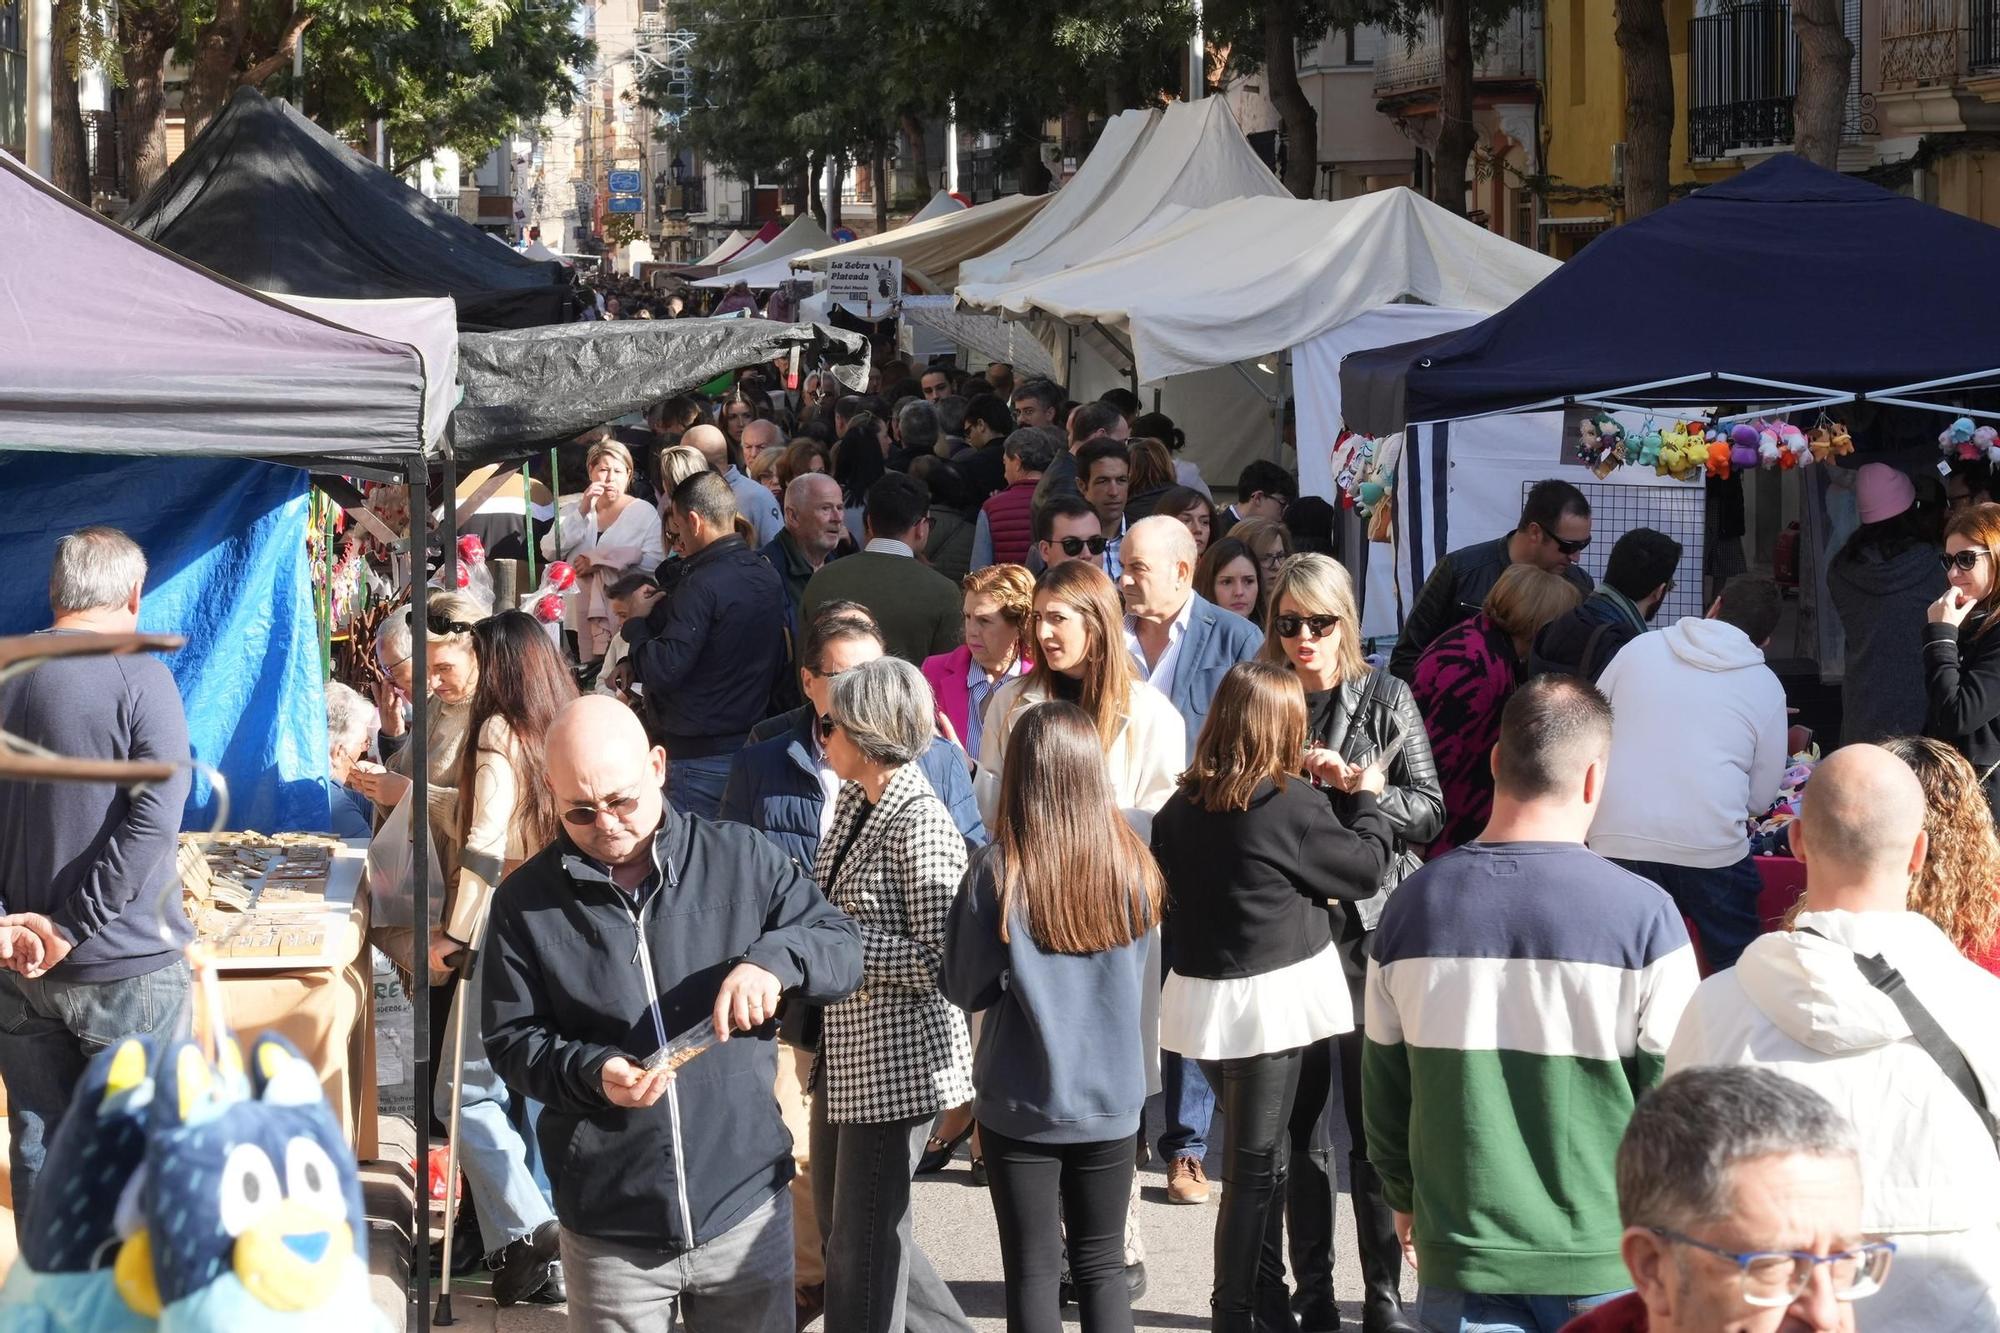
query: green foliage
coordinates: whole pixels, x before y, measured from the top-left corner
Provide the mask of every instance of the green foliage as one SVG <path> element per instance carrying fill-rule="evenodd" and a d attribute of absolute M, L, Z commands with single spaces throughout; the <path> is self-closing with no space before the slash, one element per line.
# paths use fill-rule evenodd
<path fill-rule="evenodd" d="M 960 124 L 1039 137 L 1042 123 L 1071 109 L 1103 114 L 1158 97 L 1162 90 L 1176 88 L 1179 57 L 1193 30 L 1188 0 L 948 0 L 860 0 L 813 9 L 775 0 L 693 0 L 674 14 L 697 37 L 691 59 L 692 107 L 667 134 L 745 178 L 790 176 L 807 152 L 865 155 L 877 144 L 892 144 L 903 114 L 928 122 L 943 118 L 955 99 Z M 655 75 L 646 85 L 649 103 L 677 113 L 665 76 Z"/>
<path fill-rule="evenodd" d="M 469 162 L 484 157 L 519 127 L 570 108 L 577 94 L 575 71 L 594 60 L 593 45 L 573 30 L 578 0 L 534 0 L 517 6 L 502 0 L 307 0 L 320 15 L 306 33 L 306 87 L 294 89 L 289 70 L 269 82 L 269 91 L 299 98 L 311 116 L 335 132 L 359 138 L 374 117 L 384 120 L 393 165 L 415 161 L 440 148 L 452 148 Z"/>

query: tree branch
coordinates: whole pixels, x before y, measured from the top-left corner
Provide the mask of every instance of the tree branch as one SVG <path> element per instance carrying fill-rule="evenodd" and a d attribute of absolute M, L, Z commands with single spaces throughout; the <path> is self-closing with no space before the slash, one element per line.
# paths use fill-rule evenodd
<path fill-rule="evenodd" d="M 237 86 L 259 87 L 282 68 L 291 63 L 305 30 L 314 21 L 315 13 L 301 10 L 295 12 L 282 34 L 276 52 L 253 65 L 238 77 Z"/>

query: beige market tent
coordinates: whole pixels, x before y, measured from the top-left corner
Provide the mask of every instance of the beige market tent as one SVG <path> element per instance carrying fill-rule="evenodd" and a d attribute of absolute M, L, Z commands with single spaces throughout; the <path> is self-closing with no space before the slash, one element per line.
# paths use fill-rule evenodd
<path fill-rule="evenodd" d="M 836 258 L 896 257 L 902 259 L 905 278 L 927 292 L 950 292 L 958 280 L 961 264 L 1006 243 L 1060 195 L 1015 195 L 926 220 L 916 220 L 878 235 L 815 251 L 795 259 L 794 266 L 824 272 L 827 261 Z"/>

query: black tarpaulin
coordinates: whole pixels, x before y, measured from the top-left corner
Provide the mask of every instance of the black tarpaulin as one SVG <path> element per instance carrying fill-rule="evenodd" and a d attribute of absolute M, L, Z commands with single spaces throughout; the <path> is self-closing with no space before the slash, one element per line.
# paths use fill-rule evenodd
<path fill-rule="evenodd" d="M 576 313 L 569 272 L 559 263 L 529 260 L 343 145 L 287 103 L 241 88 L 158 182 L 121 219 L 130 229 L 203 266 L 260 290 L 305 296 L 359 299 L 446 295 L 456 302 L 461 330 L 515 329 L 565 322 Z"/>
<path fill-rule="evenodd" d="M 726 372 L 785 359 L 797 347 L 801 377 L 826 362 L 836 376 L 858 391 L 865 388 L 868 371 L 866 338 L 820 325 L 779 323 L 760 319 L 728 318 L 595 322 L 461 336 L 458 373 L 464 394 L 452 417 L 455 455 L 467 468 L 560 441 L 695 388 Z"/>

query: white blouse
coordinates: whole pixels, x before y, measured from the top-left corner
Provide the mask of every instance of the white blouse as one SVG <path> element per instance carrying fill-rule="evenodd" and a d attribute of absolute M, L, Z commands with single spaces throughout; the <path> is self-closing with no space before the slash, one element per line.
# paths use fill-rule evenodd
<path fill-rule="evenodd" d="M 580 555 L 592 555 L 600 549 L 631 555 L 616 562 L 619 566 L 630 566 L 651 571 L 665 558 L 659 513 L 652 507 L 635 499 L 601 532 L 594 509 L 586 512 L 576 500 L 563 505 L 558 525 L 541 539 L 544 556 L 568 560 Z"/>
<path fill-rule="evenodd" d="M 1330 944 L 1312 957 L 1276 970 L 1241 978 L 1217 979 L 1190 978 L 1169 971 L 1160 1002 L 1160 1046 L 1190 1059 L 1218 1060 L 1270 1054 L 1305 1046 L 1354 1029 L 1355 1021 L 1348 988 L 1336 945 Z"/>

